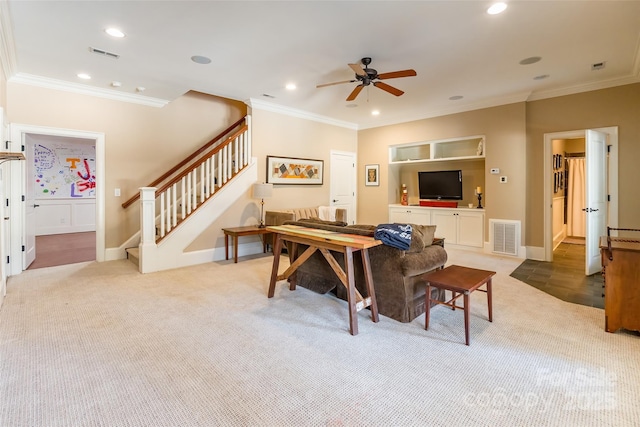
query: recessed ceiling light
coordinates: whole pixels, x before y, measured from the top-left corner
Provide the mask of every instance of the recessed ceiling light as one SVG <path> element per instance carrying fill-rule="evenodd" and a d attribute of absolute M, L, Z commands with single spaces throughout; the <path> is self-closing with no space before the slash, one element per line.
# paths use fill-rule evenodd
<path fill-rule="evenodd" d="M 534 57 L 529 57 L 524 59 L 519 62 L 519 64 L 524 65 L 528 65 L 533 64 L 539 62 L 542 58 L 538 56 L 532 56 Z"/>
<path fill-rule="evenodd" d="M 121 87 L 121 82 L 117 81 L 112 81 L 111 84 L 112 87 Z"/>
<path fill-rule="evenodd" d="M 121 38 L 125 37 L 125 34 L 120 30 L 116 28 L 108 28 L 104 31 L 112 37 Z"/>
<path fill-rule="evenodd" d="M 453 96 L 449 97 L 449 100 L 458 100 L 463 99 L 463 96 L 459 95 L 455 95 L 457 96 Z"/>
<path fill-rule="evenodd" d="M 191 60 L 196 63 L 205 65 L 211 63 L 211 59 L 207 57 L 203 56 L 196 55 L 191 57 Z"/>
<path fill-rule="evenodd" d="M 542 74 L 544 75 L 539 75 L 534 77 L 533 79 L 536 80 L 542 80 L 547 78 L 551 76 L 547 74 Z"/>
<path fill-rule="evenodd" d="M 287 83 L 289 84 L 285 84 L 287 85 L 285 86 L 287 90 L 295 90 L 297 88 L 296 84 L 292 83 Z"/>
<path fill-rule="evenodd" d="M 79 73 L 78 72 L 77 77 L 81 79 L 87 80 L 91 79 L 91 76 L 89 74 L 85 73 Z"/>
<path fill-rule="evenodd" d="M 142 92 L 146 90 L 146 88 L 141 86 L 139 86 L 135 88 L 136 92 Z"/>
<path fill-rule="evenodd" d="M 373 110 L 371 113 L 372 115 L 377 116 L 381 113 L 380 112 L 379 110 Z"/>
<path fill-rule="evenodd" d="M 495 3 L 487 9 L 487 13 L 493 15 L 498 14 L 502 12 L 507 8 L 507 4 L 503 2 L 497 2 L 499 3 Z"/>

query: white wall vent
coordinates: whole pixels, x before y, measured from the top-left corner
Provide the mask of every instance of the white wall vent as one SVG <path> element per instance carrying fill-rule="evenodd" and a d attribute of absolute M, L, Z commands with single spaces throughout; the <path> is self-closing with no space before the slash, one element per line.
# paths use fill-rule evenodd
<path fill-rule="evenodd" d="M 521 235 L 521 222 L 514 220 L 504 220 L 490 219 L 490 230 L 492 253 L 511 255 L 517 256 L 520 245 Z"/>
<path fill-rule="evenodd" d="M 93 53 L 94 53 L 108 57 L 115 59 L 118 59 L 120 55 L 115 53 L 109 52 L 108 51 L 92 47 L 89 47 L 89 51 Z"/>

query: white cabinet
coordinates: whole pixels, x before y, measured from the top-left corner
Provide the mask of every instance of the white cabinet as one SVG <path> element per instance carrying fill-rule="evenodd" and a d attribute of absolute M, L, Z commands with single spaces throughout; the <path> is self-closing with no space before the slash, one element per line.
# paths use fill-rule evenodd
<path fill-rule="evenodd" d="M 399 205 L 401 207 L 389 207 L 389 223 L 409 223 L 427 225 L 431 225 L 431 217 L 429 211 L 419 207 L 412 207 Z"/>
<path fill-rule="evenodd" d="M 424 225 L 436 225 L 436 237 L 445 238 L 445 245 L 457 245 L 467 247 L 484 248 L 484 229 L 485 219 L 484 210 L 480 209 L 454 208 L 438 208 L 414 206 L 389 205 L 389 222 L 421 224 Z"/>
<path fill-rule="evenodd" d="M 484 247 L 484 212 L 478 212 L 468 209 L 440 209 L 432 211 L 432 223 L 437 226 L 437 236 L 445 238 L 445 243 L 454 244 L 463 246 L 480 247 Z"/>
<path fill-rule="evenodd" d="M 485 143 L 484 136 L 471 136 L 469 137 L 459 138 L 395 145 L 389 147 L 389 164 L 400 164 L 452 160 L 485 159 Z"/>

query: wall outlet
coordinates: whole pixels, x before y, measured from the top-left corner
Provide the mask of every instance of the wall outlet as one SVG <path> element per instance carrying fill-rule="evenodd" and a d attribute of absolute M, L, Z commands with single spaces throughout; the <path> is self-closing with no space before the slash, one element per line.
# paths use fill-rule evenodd
<path fill-rule="evenodd" d="M 498 168 L 491 168 L 490 173 L 493 174 L 498 174 L 500 173 L 500 169 Z"/>
<path fill-rule="evenodd" d="M 120 197 L 121 196 L 121 192 L 120 188 L 115 188 L 114 192 L 114 196 L 116 197 Z"/>
<path fill-rule="evenodd" d="M 501 176 L 500 179 L 500 181 L 498 182 L 503 183 L 507 183 L 507 176 Z"/>

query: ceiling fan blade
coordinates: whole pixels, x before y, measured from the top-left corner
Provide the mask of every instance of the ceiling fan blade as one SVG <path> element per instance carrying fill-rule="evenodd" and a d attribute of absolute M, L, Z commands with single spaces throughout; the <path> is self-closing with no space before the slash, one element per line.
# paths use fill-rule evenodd
<path fill-rule="evenodd" d="M 366 72 L 363 69 L 359 64 L 348 64 L 357 75 L 363 76 L 367 76 Z"/>
<path fill-rule="evenodd" d="M 334 85 L 346 83 L 351 83 L 357 81 L 355 80 L 346 80 L 348 81 L 343 81 L 330 83 L 322 84 L 317 85 L 316 88 L 319 88 Z"/>
<path fill-rule="evenodd" d="M 416 71 L 412 69 L 407 69 L 409 70 L 404 70 L 398 71 L 379 74 L 378 75 L 378 79 L 388 79 L 404 77 L 408 77 L 415 76 L 417 75 Z"/>
<path fill-rule="evenodd" d="M 355 88 L 351 93 L 346 99 L 346 101 L 353 101 L 358 95 L 364 86 L 365 85 L 359 85 L 355 87 Z"/>
<path fill-rule="evenodd" d="M 392 94 L 396 96 L 401 96 L 404 92 L 383 82 L 375 82 L 372 84 L 377 87 Z"/>

